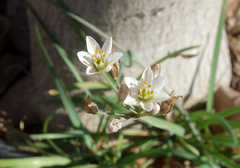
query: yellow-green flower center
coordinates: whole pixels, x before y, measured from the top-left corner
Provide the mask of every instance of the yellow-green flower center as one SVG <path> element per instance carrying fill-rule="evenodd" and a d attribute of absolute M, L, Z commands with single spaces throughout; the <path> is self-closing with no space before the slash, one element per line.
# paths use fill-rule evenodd
<path fill-rule="evenodd" d="M 139 99 L 146 102 L 152 99 L 152 94 L 153 96 L 154 92 L 152 89 L 152 85 L 148 85 L 148 83 L 146 80 L 144 83 L 144 86 L 140 86 L 139 93 L 138 95 Z"/>
<path fill-rule="evenodd" d="M 93 53 L 94 65 L 97 70 L 103 70 L 105 69 L 107 65 L 106 64 L 106 59 L 105 61 L 106 55 L 104 50 L 101 50 L 101 52 L 98 50 L 97 49 L 94 55 Z"/>

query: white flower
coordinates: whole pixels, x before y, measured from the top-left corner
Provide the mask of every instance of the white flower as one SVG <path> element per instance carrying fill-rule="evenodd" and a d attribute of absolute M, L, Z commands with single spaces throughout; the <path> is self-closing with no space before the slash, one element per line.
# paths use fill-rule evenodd
<path fill-rule="evenodd" d="M 160 102 L 169 99 L 170 97 L 169 95 L 162 91 L 161 91 L 167 81 L 167 77 L 159 76 L 155 78 L 153 77 L 153 73 L 149 65 L 144 71 L 140 80 L 138 81 L 135 79 L 131 77 L 124 77 L 126 84 L 131 91 L 131 95 L 126 98 L 123 103 L 126 104 L 131 105 L 135 105 L 140 104 L 143 109 L 147 111 L 151 111 L 153 108 L 153 103 L 156 102 Z"/>
<path fill-rule="evenodd" d="M 152 110 L 147 113 L 149 113 L 153 115 L 156 115 L 160 110 L 160 105 L 157 105 L 159 104 L 154 102 L 153 105 L 153 109 Z"/>
<path fill-rule="evenodd" d="M 112 40 L 111 36 L 108 40 L 106 40 L 102 47 L 101 49 L 99 45 L 92 37 L 88 36 L 86 38 L 86 43 L 88 52 L 82 51 L 78 52 L 77 55 L 79 59 L 83 64 L 87 66 L 86 74 L 89 75 L 90 75 L 103 72 L 109 72 L 111 69 L 113 64 L 124 55 L 120 52 L 115 52 L 111 54 L 112 46 Z"/>
<path fill-rule="evenodd" d="M 121 127 L 123 123 L 123 122 L 117 119 L 113 118 L 114 119 L 110 119 L 107 123 L 107 129 L 110 130 L 108 131 L 112 133 L 113 132 L 117 132 L 120 128 L 121 130 Z"/>

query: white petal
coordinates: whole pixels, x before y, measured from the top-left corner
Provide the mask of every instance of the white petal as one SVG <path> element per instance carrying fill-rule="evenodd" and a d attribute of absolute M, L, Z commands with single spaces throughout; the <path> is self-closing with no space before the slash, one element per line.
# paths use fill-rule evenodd
<path fill-rule="evenodd" d="M 147 111 L 151 111 L 153 108 L 153 102 L 142 102 L 141 100 L 140 104 L 143 109 Z"/>
<path fill-rule="evenodd" d="M 98 50 L 100 51 L 100 46 L 99 45 L 92 37 L 88 36 L 86 38 L 86 43 L 88 52 L 93 55 L 94 53 L 95 55 L 97 49 Z"/>
<path fill-rule="evenodd" d="M 135 78 L 129 77 L 125 77 L 124 79 L 127 86 L 130 90 L 136 94 L 139 94 L 137 93 L 138 91 L 138 83 L 139 83 Z"/>
<path fill-rule="evenodd" d="M 158 104 L 154 102 L 153 105 L 153 109 L 150 111 L 149 112 L 150 114 L 155 115 L 160 111 L 160 105 L 158 105 Z"/>
<path fill-rule="evenodd" d="M 98 70 L 101 72 L 109 72 L 112 68 L 113 67 L 109 65 L 103 70 Z"/>
<path fill-rule="evenodd" d="M 160 91 L 165 85 L 167 81 L 167 77 L 159 76 L 158 77 L 154 79 L 153 86 L 153 90 L 156 91 Z"/>
<path fill-rule="evenodd" d="M 123 53 L 119 52 L 115 52 L 109 56 L 108 61 L 108 65 L 112 65 L 113 64 L 123 56 Z"/>
<path fill-rule="evenodd" d="M 104 50 L 106 57 L 106 58 L 110 55 L 112 48 L 112 37 L 108 38 L 110 39 L 107 39 L 103 45 L 102 49 Z"/>
<path fill-rule="evenodd" d="M 141 78 L 141 85 L 144 85 L 144 82 L 147 81 L 148 83 L 148 84 L 152 85 L 153 81 L 153 73 L 150 66 L 147 66 L 147 67 L 144 71 Z"/>
<path fill-rule="evenodd" d="M 153 100 L 151 101 L 158 102 L 165 101 L 166 100 L 170 98 L 171 98 L 168 94 L 162 91 L 158 92 L 155 92 L 153 95 Z"/>
<path fill-rule="evenodd" d="M 86 70 L 86 74 L 89 75 L 91 75 L 96 74 L 101 72 L 97 71 L 92 67 L 88 66 Z"/>
<path fill-rule="evenodd" d="M 139 101 L 137 96 L 136 95 L 132 95 L 130 96 L 129 96 L 125 99 L 123 103 L 126 104 L 131 105 L 135 105 L 139 104 Z"/>
<path fill-rule="evenodd" d="M 84 65 L 89 66 L 93 66 L 93 62 L 92 55 L 90 53 L 83 51 L 81 51 L 77 53 L 77 55 L 79 59 Z"/>

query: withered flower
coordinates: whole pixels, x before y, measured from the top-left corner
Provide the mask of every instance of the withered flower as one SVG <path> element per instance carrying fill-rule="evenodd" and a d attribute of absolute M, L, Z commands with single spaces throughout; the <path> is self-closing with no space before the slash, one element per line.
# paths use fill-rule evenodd
<path fill-rule="evenodd" d="M 109 72 L 110 76 L 115 80 L 117 80 L 119 76 L 119 68 L 120 70 L 119 66 L 119 62 L 117 60 L 112 66 L 112 68 Z"/>
<path fill-rule="evenodd" d="M 160 108 L 161 106 L 160 113 L 161 115 L 165 115 L 172 111 L 173 106 L 175 101 L 180 98 L 183 98 L 183 96 L 174 96 L 174 90 L 168 95 L 172 98 L 170 98 L 167 100 L 162 102 Z"/>
<path fill-rule="evenodd" d="M 159 64 L 154 64 L 156 65 L 152 65 L 151 68 L 151 69 L 153 73 L 153 77 L 155 78 L 159 76 L 160 76 L 161 70 L 161 65 Z"/>
<path fill-rule="evenodd" d="M 126 99 L 126 97 L 130 95 L 130 91 L 126 84 L 122 84 L 120 88 L 118 90 L 118 99 L 121 103 L 122 102 Z"/>
<path fill-rule="evenodd" d="M 83 106 L 86 112 L 90 114 L 94 114 L 94 115 L 98 113 L 98 107 L 97 103 L 93 101 L 90 99 L 90 94 L 88 97 L 84 99 L 84 103 Z"/>

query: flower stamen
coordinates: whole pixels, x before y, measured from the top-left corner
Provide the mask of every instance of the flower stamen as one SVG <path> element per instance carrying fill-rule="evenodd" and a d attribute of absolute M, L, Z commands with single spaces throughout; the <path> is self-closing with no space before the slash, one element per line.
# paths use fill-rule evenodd
<path fill-rule="evenodd" d="M 97 63 L 97 59 L 93 60 Z"/>
<path fill-rule="evenodd" d="M 96 58 L 96 54 L 94 54 L 93 57 Z"/>
<path fill-rule="evenodd" d="M 100 51 L 103 53 L 104 53 L 104 50 Z"/>
<path fill-rule="evenodd" d="M 113 122 L 113 125 L 117 125 L 118 123 L 119 122 L 115 122 L 114 124 Z"/>
<path fill-rule="evenodd" d="M 151 94 L 155 93 L 153 92 L 155 91 L 151 91 Z"/>
<path fill-rule="evenodd" d="M 152 85 L 147 86 L 150 88 L 152 88 Z"/>
<path fill-rule="evenodd" d="M 103 58 L 106 58 L 106 55 L 104 53 Z"/>
<path fill-rule="evenodd" d="M 147 85 L 148 83 L 146 80 L 144 84 Z"/>
<path fill-rule="evenodd" d="M 99 50 L 96 50 L 96 53 L 99 53 Z"/>

